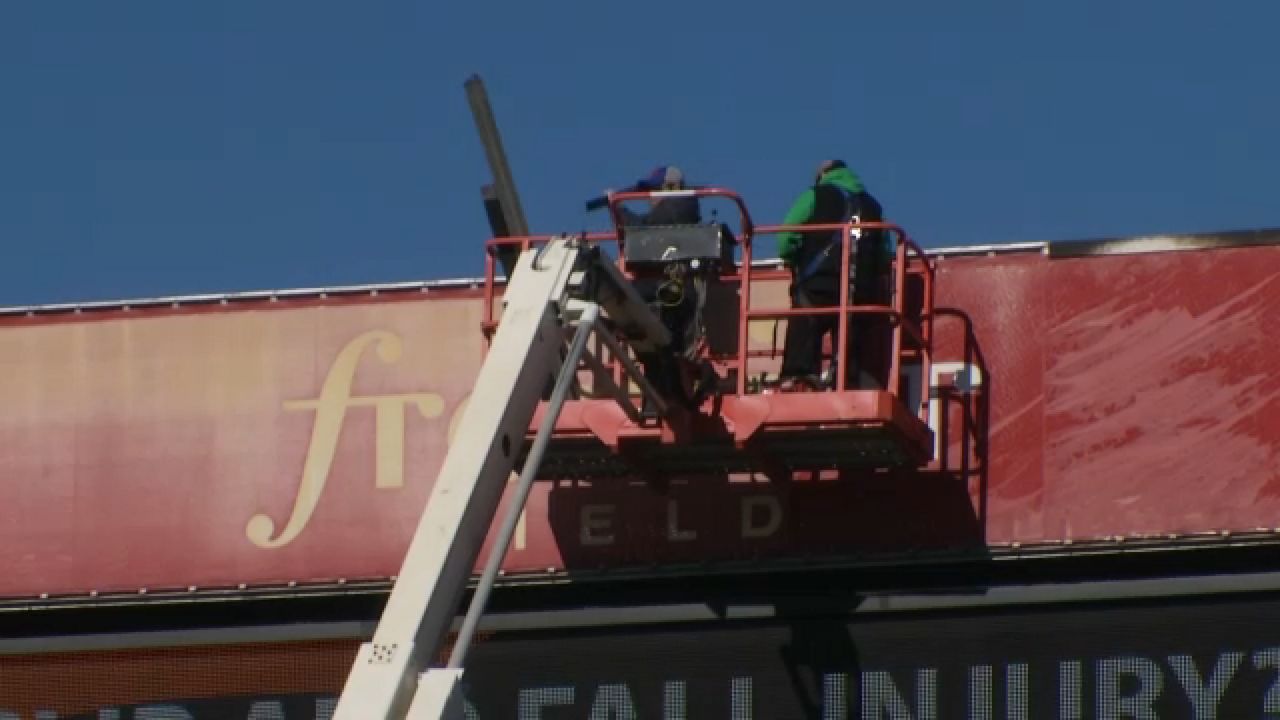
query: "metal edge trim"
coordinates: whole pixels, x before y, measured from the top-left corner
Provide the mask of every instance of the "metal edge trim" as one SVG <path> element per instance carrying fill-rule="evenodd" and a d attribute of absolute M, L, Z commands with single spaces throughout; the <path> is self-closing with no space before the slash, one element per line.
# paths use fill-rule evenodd
<path fill-rule="evenodd" d="M 451 279 L 324 287 L 245 291 L 241 292 L 182 295 L 132 299 L 0 307 L 0 316 L 41 315 L 151 308 L 163 306 L 182 307 L 291 299 L 305 299 L 359 295 L 375 296 L 382 293 L 428 292 L 432 290 L 463 289 L 477 289 L 483 286 L 484 278 L 457 278 Z"/>
<path fill-rule="evenodd" d="M 47 315 L 151 308 L 163 306 L 176 307 L 290 299 L 302 299 L 386 293 L 423 292 L 435 289 L 478 289 L 484 286 L 484 277 L 463 277 L 425 281 L 416 281 L 324 287 L 245 291 L 237 292 L 196 294 L 112 300 L 7 306 L 0 307 L 0 317 L 31 315 Z M 1041 250 L 1045 243 L 1017 243 L 1009 244 L 927 249 L 926 255 L 949 256 Z M 781 267 L 781 260 L 771 259 L 753 260 L 752 267 L 767 269 Z M 504 285 L 506 278 L 498 274 L 495 278 L 495 284 Z"/>
<path fill-rule="evenodd" d="M 658 566 L 636 566 L 595 570 L 554 569 L 543 572 L 505 572 L 499 576 L 497 587 L 519 587 L 678 579 L 684 577 L 732 577 L 764 572 L 776 574 L 820 571 L 872 569 L 908 569 L 921 566 L 974 564 L 978 563 L 1025 564 L 1052 559 L 1149 555 L 1275 547 L 1280 546 L 1280 528 L 1247 531 L 1208 531 L 1181 535 L 1129 536 L 990 546 L 985 548 L 815 557 L 780 558 L 761 560 L 738 560 Z M 268 600 L 386 594 L 396 577 L 383 577 L 218 587 L 178 589 L 153 588 L 142 592 L 113 592 L 0 598 L 0 614 L 54 610 Z M 476 579 L 473 575 L 468 586 L 473 587 Z"/>
<path fill-rule="evenodd" d="M 377 624 L 371 620 L 366 622 L 304 623 L 277 625 L 111 633 L 0 639 L 0 656 L 95 651 L 113 651 L 147 649 L 181 646 L 186 647 L 352 639 L 371 635 Z"/>
<path fill-rule="evenodd" d="M 1021 242 L 929 248 L 924 249 L 926 256 L 940 258 L 966 256 L 1042 252 L 1053 258 L 1146 253 L 1280 244 L 1280 227 L 1263 229 L 1197 233 L 1178 233 L 1095 239 Z M 483 277 L 458 278 L 339 286 L 182 295 L 147 298 L 0 307 L 0 316 L 52 314 L 168 306 L 182 306 L 280 299 L 301 299 L 340 295 L 374 294 L 385 292 L 426 291 L 432 289 L 473 289 L 483 286 Z M 767 258 L 753 261 L 752 267 L 770 268 L 780 266 L 780 260 Z M 505 283 L 505 278 L 499 276 L 495 282 Z"/>
<path fill-rule="evenodd" d="M 1242 596 L 1280 592 L 1280 571 L 1246 574 L 1008 586 L 969 590 L 961 588 L 931 593 L 875 593 L 863 595 L 846 611 L 834 610 L 828 605 L 802 615 L 844 614 L 849 618 L 927 611 L 979 611 L 1097 603 L 1152 601 L 1220 595 Z M 158 648 L 162 647 L 351 639 L 364 640 L 370 637 L 376 624 L 372 620 L 217 628 L 0 639 L 0 655 Z M 483 632 L 516 632 L 649 626 L 653 625 L 780 619 L 777 607 L 771 604 L 744 604 L 721 607 L 690 603 L 642 606 L 594 607 L 487 615 L 479 625 Z M 452 624 L 455 631 L 461 623 L 461 616 Z"/>

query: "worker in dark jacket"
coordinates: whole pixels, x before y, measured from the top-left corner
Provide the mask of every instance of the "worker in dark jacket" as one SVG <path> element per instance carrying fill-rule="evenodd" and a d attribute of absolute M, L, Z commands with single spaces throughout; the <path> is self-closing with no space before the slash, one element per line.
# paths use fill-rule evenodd
<path fill-rule="evenodd" d="M 635 212 L 625 206 L 619 207 L 623 226 L 648 226 L 697 224 L 701 222 L 700 203 L 696 196 L 659 197 L 650 201 L 650 209 L 643 213 Z M 672 191 L 685 189 L 684 175 L 680 168 L 672 165 L 660 165 L 630 187 L 620 192 Z M 605 194 L 588 202 L 587 210 L 602 208 L 607 204 L 608 190 Z"/>
<path fill-rule="evenodd" d="M 840 300 L 841 233 L 837 231 L 817 231 L 808 233 L 784 233 L 779 236 L 778 255 L 792 272 L 791 297 L 794 308 L 834 307 Z M 828 160 L 819 167 L 814 184 L 797 198 L 782 222 L 786 225 L 843 223 L 856 216 L 862 222 L 881 222 L 883 212 L 877 200 L 869 193 L 857 175 L 840 160 Z M 839 327 L 836 314 L 789 317 L 779 381 L 786 389 L 800 383 L 814 388 L 821 387 L 821 353 L 824 336 L 830 333 L 834 339 Z M 888 302 L 887 280 L 890 257 L 883 230 L 861 230 L 851 251 L 853 304 L 878 304 Z M 851 315 L 846 387 L 855 388 L 885 387 L 887 367 L 883 361 L 883 342 L 876 334 L 885 325 L 880 318 L 863 314 Z"/>
<path fill-rule="evenodd" d="M 660 352 L 642 354 L 639 358 L 644 368 L 646 377 L 665 398 L 696 404 L 699 393 L 686 390 L 682 379 L 681 366 L 682 359 L 692 363 L 700 326 L 700 301 L 692 282 L 685 282 L 683 274 L 677 274 L 676 279 L 665 274 L 637 276 L 633 282 L 636 290 L 658 316 L 671 334 L 672 342 Z M 688 225 L 701 224 L 700 202 L 695 195 L 653 198 L 646 212 L 636 212 L 624 206 L 619 207 L 622 227 Z M 676 191 L 686 189 L 683 172 L 674 165 L 660 165 L 623 192 Z M 587 203 L 588 210 L 604 206 L 607 202 L 608 192 Z M 646 397 L 644 412 L 649 415 L 653 408 Z"/>

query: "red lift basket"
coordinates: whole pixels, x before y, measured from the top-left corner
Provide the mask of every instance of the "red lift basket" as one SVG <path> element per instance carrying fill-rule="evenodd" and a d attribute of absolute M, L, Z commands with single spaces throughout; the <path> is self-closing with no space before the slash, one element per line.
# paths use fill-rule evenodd
<path fill-rule="evenodd" d="M 547 479 L 582 479 L 643 474 L 671 475 L 782 470 L 788 471 L 922 467 L 932 462 L 934 443 L 928 420 L 927 380 L 930 376 L 935 270 L 929 259 L 899 226 L 884 222 L 794 226 L 755 226 L 740 195 L 724 188 L 706 188 L 682 191 L 614 193 L 609 200 L 615 231 L 583 235 L 586 242 L 616 247 L 618 268 L 630 278 L 625 259 L 626 230 L 618 209 L 622 203 L 681 194 L 732 201 L 738 207 L 737 257 L 721 264 L 713 289 L 721 303 L 708 302 L 706 326 L 728 325 L 729 348 L 703 343 L 698 356 L 710 362 L 721 378 L 720 390 L 694 411 L 675 408 L 659 419 L 643 419 L 619 397 L 620 393 L 639 403 L 640 390 L 628 381 L 624 363 L 606 348 L 582 368 L 598 383 L 608 386 L 604 392 L 581 391 L 564 403 L 538 476 Z M 843 293 L 839 308 L 752 307 L 752 294 L 763 283 L 788 283 L 790 273 L 773 263 L 753 263 L 753 239 L 785 232 L 840 231 L 843 238 L 840 260 L 842 287 L 850 288 L 853 233 L 878 229 L 892 240 L 891 299 L 888 305 L 852 305 L 850 293 Z M 748 323 L 772 320 L 776 324 L 798 315 L 838 314 L 841 338 L 848 337 L 850 319 L 855 313 L 884 316 L 882 343 L 887 346 L 889 387 L 874 389 L 845 388 L 848 342 L 831 342 L 830 360 L 835 364 L 833 389 L 777 393 L 756 380 L 760 366 L 779 362 L 780 347 L 752 347 Z M 549 241 L 551 236 L 490 239 L 486 258 L 484 331 L 489 335 L 496 326 L 494 311 L 496 298 L 495 257 L 500 247 L 516 245 L 524 249 Z M 531 440 L 543 418 L 544 403 L 535 415 L 526 437 Z"/>

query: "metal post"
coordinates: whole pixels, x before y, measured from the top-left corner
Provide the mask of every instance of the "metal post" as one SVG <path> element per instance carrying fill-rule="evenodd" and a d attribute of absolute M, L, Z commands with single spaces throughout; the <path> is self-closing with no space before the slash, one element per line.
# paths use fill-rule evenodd
<path fill-rule="evenodd" d="M 736 394 L 742 396 L 746 394 L 749 368 L 749 335 L 751 316 L 751 278 L 753 257 L 751 233 L 744 229 L 743 236 L 740 242 L 742 253 L 739 270 L 740 286 L 737 350 L 738 362 L 736 385 Z"/>
<path fill-rule="evenodd" d="M 898 240 L 895 254 L 894 297 L 891 302 L 892 314 L 887 317 L 895 319 L 891 343 L 891 358 L 886 390 L 896 398 L 901 399 L 901 379 L 902 351 L 905 317 L 905 286 L 907 254 L 906 237 L 902 234 L 897 234 Z"/>
<path fill-rule="evenodd" d="M 494 180 L 493 185 L 486 185 L 482 188 L 485 210 L 495 237 L 527 237 L 529 233 L 527 224 L 488 97 L 483 82 L 478 75 L 473 75 L 464 84 L 473 116 Z M 521 249 L 514 246 L 501 246 L 496 249 L 496 254 L 501 262 L 508 284 L 515 269 Z"/>
<path fill-rule="evenodd" d="M 482 79 L 477 75 L 472 75 L 464 84 L 478 132 L 493 175 L 496 194 L 502 209 L 508 231 L 517 237 L 524 237 L 529 234 L 526 220 L 515 187 L 504 149 Z"/>
<path fill-rule="evenodd" d="M 457 638 L 447 666 L 451 669 L 461 668 L 516 528 L 563 405 L 577 373 L 578 363 L 586 348 L 588 338 L 596 326 L 600 308 L 596 303 L 588 303 L 584 309 L 568 354 L 561 368 L 540 426 L 524 465 L 516 490 L 516 494 L 505 515 L 497 538 L 477 586 Z"/>
<path fill-rule="evenodd" d="M 835 347 L 836 382 L 835 387 L 838 392 L 847 391 L 846 376 L 848 371 L 850 344 L 850 296 L 852 292 L 850 277 L 851 247 L 854 237 L 854 225 L 858 226 L 860 234 L 860 219 L 855 215 L 852 221 L 841 228 L 840 293 L 837 340 Z"/>

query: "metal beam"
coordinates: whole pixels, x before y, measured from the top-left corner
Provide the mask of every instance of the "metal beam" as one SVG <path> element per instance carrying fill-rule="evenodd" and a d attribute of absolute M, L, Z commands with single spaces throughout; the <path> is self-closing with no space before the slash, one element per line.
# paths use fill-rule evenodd
<path fill-rule="evenodd" d="M 496 237 L 520 237 L 529 235 L 528 225 L 522 208 L 497 125 L 482 79 L 477 75 L 472 75 L 464 84 L 474 120 L 494 181 L 492 185 L 481 188 L 491 227 Z M 498 253 L 508 279 L 514 270 L 517 251 Z M 500 214 L 502 223 L 495 222 L 494 209 L 495 203 Z"/>

